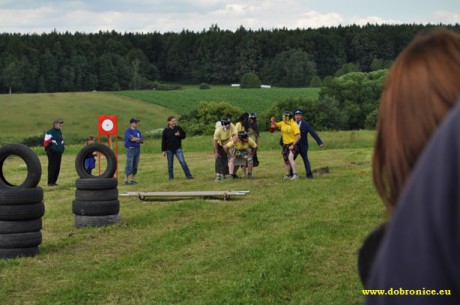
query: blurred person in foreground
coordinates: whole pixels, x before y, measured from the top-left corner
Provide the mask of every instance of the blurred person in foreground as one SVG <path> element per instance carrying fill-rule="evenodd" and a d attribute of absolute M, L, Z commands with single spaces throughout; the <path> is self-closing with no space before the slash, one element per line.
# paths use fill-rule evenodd
<path fill-rule="evenodd" d="M 368 236 L 360 250 L 358 262 L 358 269 L 365 288 L 389 291 L 398 290 L 398 295 L 370 296 L 366 297 L 366 304 L 460 304 L 460 197 L 458 192 L 459 154 L 459 134 L 437 131 L 438 127 L 456 104 L 460 93 L 460 35 L 444 29 L 439 29 L 430 33 L 418 35 L 400 54 L 391 68 L 382 93 L 373 162 L 373 176 L 375 186 L 387 209 L 391 220 L 379 227 Z M 453 295 L 427 295 L 426 290 L 450 289 Z M 411 291 L 420 295 L 404 295 L 406 290 Z M 453 170 L 456 175 L 449 175 Z M 458 119 L 455 123 L 458 130 Z"/>

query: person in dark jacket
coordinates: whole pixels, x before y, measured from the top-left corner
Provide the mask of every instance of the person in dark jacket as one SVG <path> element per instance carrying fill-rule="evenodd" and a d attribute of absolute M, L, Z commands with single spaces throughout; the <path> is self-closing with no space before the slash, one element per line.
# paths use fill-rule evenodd
<path fill-rule="evenodd" d="M 392 220 L 389 224 L 367 284 L 368 289 L 386 290 L 387 295 L 367 296 L 366 304 L 379 305 L 403 305 L 408 304 L 419 305 L 444 304 L 455 305 L 460 303 L 460 190 L 459 186 L 460 174 L 460 100 L 458 100 L 454 109 L 447 115 L 426 146 L 410 176 L 397 204 Z"/>
<path fill-rule="evenodd" d="M 47 131 L 44 138 L 44 145 L 46 152 L 48 160 L 48 186 L 57 186 L 57 180 L 60 172 L 62 156 L 65 150 L 64 141 L 61 129 L 64 122 L 59 119 L 53 122 L 53 128 Z"/>
<path fill-rule="evenodd" d="M 300 153 L 303 160 L 305 168 L 306 173 L 306 177 L 309 179 L 313 178 L 313 175 L 308 157 L 308 134 L 310 134 L 321 148 L 325 146 L 322 141 L 318 135 L 315 131 L 309 124 L 309 123 L 303 120 L 303 112 L 300 108 L 294 111 L 294 117 L 299 127 L 301 135 L 301 139 L 297 145 L 297 149 L 294 158 L 295 160 Z"/>
<path fill-rule="evenodd" d="M 367 289 L 387 290 L 391 288 L 398 289 L 428 290 L 441 288 L 445 283 L 456 281 L 456 285 L 446 285 L 442 289 L 460 288 L 458 275 L 449 274 L 446 270 L 458 270 L 460 261 L 446 258 L 458 256 L 458 225 L 448 221 L 447 216 L 458 217 L 458 194 L 445 193 L 438 184 L 449 186 L 454 180 L 458 187 L 458 177 L 449 176 L 448 168 L 459 171 L 458 162 L 451 161 L 452 157 L 443 150 L 452 150 L 453 155 L 458 156 L 457 142 L 458 135 L 447 140 L 447 148 L 443 148 L 440 143 L 429 148 L 429 140 L 439 137 L 435 132 L 459 102 L 460 88 L 460 37 L 458 33 L 444 29 L 437 29 L 431 32 L 418 35 L 398 56 L 390 70 L 384 84 L 379 109 L 379 117 L 373 159 L 373 178 L 376 189 L 386 207 L 388 214 L 387 225 L 380 226 L 366 238 L 359 252 L 358 269 L 363 285 Z M 383 296 L 367 299 L 368 304 L 459 304 L 458 299 L 452 301 L 448 298 L 431 299 L 424 296 L 414 296 L 407 298 L 392 297 L 388 298 Z M 448 194 L 455 200 L 457 207 L 446 210 Z M 431 154 L 425 161 L 423 156 L 425 149 L 435 149 L 440 155 Z M 420 173 L 418 167 L 424 162 L 431 172 Z M 395 246 L 403 240 L 408 243 L 402 247 Z M 440 229 L 446 235 L 442 238 L 438 237 Z M 400 214 L 404 214 L 403 219 L 406 224 L 401 224 Z"/>
<path fill-rule="evenodd" d="M 163 156 L 166 157 L 167 156 L 169 180 L 174 179 L 174 172 L 173 167 L 174 155 L 176 156 L 184 172 L 187 179 L 193 179 L 192 175 L 185 160 L 181 144 L 182 140 L 185 139 L 186 135 L 185 131 L 181 127 L 177 125 L 177 121 L 174 116 L 170 116 L 167 120 L 169 125 L 163 130 L 162 139 L 162 148 Z"/>

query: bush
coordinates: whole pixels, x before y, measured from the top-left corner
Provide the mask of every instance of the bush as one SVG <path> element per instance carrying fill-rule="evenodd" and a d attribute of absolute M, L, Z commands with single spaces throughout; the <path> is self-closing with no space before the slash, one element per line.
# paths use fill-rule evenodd
<path fill-rule="evenodd" d="M 206 83 L 201 83 L 199 87 L 199 89 L 203 90 L 210 89 L 210 86 Z"/>
<path fill-rule="evenodd" d="M 242 77 L 240 81 L 240 88 L 260 88 L 261 84 L 261 81 L 258 75 L 252 72 L 246 72 Z"/>
<path fill-rule="evenodd" d="M 181 125 L 186 131 L 188 135 L 213 135 L 215 128 L 215 123 L 224 117 L 228 117 L 232 118 L 232 122 L 236 122 L 237 118 L 244 112 L 241 108 L 237 107 L 225 102 L 216 103 L 214 102 L 200 102 L 197 109 L 188 114 L 183 115 L 180 119 Z"/>
<path fill-rule="evenodd" d="M 314 128 L 320 130 L 324 129 L 322 122 L 322 113 L 318 111 L 318 102 L 314 100 L 310 99 L 294 98 L 289 98 L 274 104 L 271 108 L 264 112 L 258 121 L 259 130 L 268 130 L 269 126 L 270 118 L 273 116 L 277 122 L 282 120 L 282 113 L 285 111 L 291 111 L 293 112 L 297 109 L 303 109 L 303 114 L 304 120 L 308 121 L 312 126 Z"/>
<path fill-rule="evenodd" d="M 29 147 L 34 147 L 43 146 L 44 136 L 44 134 L 38 134 L 40 135 L 31 136 L 26 138 L 21 141 L 21 143 Z"/>

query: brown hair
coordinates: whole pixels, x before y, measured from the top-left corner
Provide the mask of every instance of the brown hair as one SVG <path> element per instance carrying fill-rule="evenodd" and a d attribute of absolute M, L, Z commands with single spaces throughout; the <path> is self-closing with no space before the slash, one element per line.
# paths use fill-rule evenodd
<path fill-rule="evenodd" d="M 87 146 L 89 141 L 94 141 L 94 138 L 96 137 L 92 136 L 88 136 L 86 140 L 86 142 Z"/>
<path fill-rule="evenodd" d="M 414 165 L 431 135 L 447 113 L 453 106 L 460 95 L 460 34 L 444 29 L 438 29 L 430 33 L 418 35 L 400 54 L 390 70 L 383 89 L 379 111 L 379 119 L 377 127 L 377 135 L 373 159 L 373 175 L 374 183 L 388 210 L 391 213 L 406 182 Z"/>
<path fill-rule="evenodd" d="M 167 118 L 167 122 L 168 122 L 175 118 L 175 116 L 170 116 Z"/>

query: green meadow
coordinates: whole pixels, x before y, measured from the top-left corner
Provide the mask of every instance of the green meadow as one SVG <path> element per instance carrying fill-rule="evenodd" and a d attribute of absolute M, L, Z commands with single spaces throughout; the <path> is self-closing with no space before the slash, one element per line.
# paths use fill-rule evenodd
<path fill-rule="evenodd" d="M 202 90 L 197 86 L 189 86 L 183 86 L 183 90 L 171 91 L 146 90 L 142 91 L 124 91 L 118 92 L 115 94 L 142 100 L 154 104 L 161 105 L 167 108 L 176 110 L 180 113 L 187 113 L 193 110 L 199 102 L 226 102 L 239 107 L 244 111 L 261 114 L 274 103 L 282 100 L 288 97 L 317 98 L 320 89 L 314 88 L 289 88 L 249 89 L 240 89 L 239 87 L 223 86 L 211 86 L 212 89 Z"/>
<path fill-rule="evenodd" d="M 0 304 L 269 304 L 362 304 L 361 284 L 357 272 L 357 252 L 365 236 L 385 219 L 384 209 L 372 185 L 371 161 L 375 132 L 361 130 L 346 132 L 319 132 L 326 146 L 320 150 L 310 137 L 310 159 L 313 169 L 328 168 L 330 173 L 316 174 L 314 180 L 306 180 L 301 158 L 297 162 L 301 179 L 296 181 L 283 181 L 284 170 L 278 142 L 279 134 L 262 133 L 259 155 L 260 166 L 255 169 L 253 181 L 245 179 L 214 181 L 214 161 L 212 155 L 212 139 L 208 137 L 191 137 L 183 140 L 185 157 L 195 179 L 186 180 L 177 160 L 175 164 L 175 180 L 168 181 L 166 159 L 161 155 L 159 139 L 149 139 L 142 148 L 138 185 L 118 186 L 119 194 L 137 191 L 209 191 L 248 190 L 248 195 L 222 200 L 217 198 L 153 199 L 143 201 L 135 197 L 120 197 L 122 222 L 108 227 L 76 229 L 71 207 L 75 194 L 75 157 L 83 143 L 67 146 L 57 187 L 46 187 L 47 161 L 40 148 L 34 148 L 38 153 L 44 170 L 40 186 L 44 188 L 46 212 L 43 218 L 43 240 L 37 257 L 0 260 Z M 64 118 L 64 135 L 78 138 L 97 133 L 97 116 L 102 113 L 119 115 L 119 129 L 124 130 L 130 117 L 135 116 L 141 119 L 140 129 L 144 131 L 165 126 L 166 115 L 182 113 L 175 103 L 170 109 L 130 97 L 96 92 L 91 93 L 0 96 L 1 114 L 1 142 L 19 140 L 36 131 L 45 131 L 55 117 Z M 6 178 L 16 181 L 25 177 L 25 167 L 14 160 L 6 160 L 3 169 Z M 121 183 L 126 159 L 120 143 L 118 176 Z M 11 112 L 16 106 L 17 112 L 5 114 L 5 104 Z"/>

